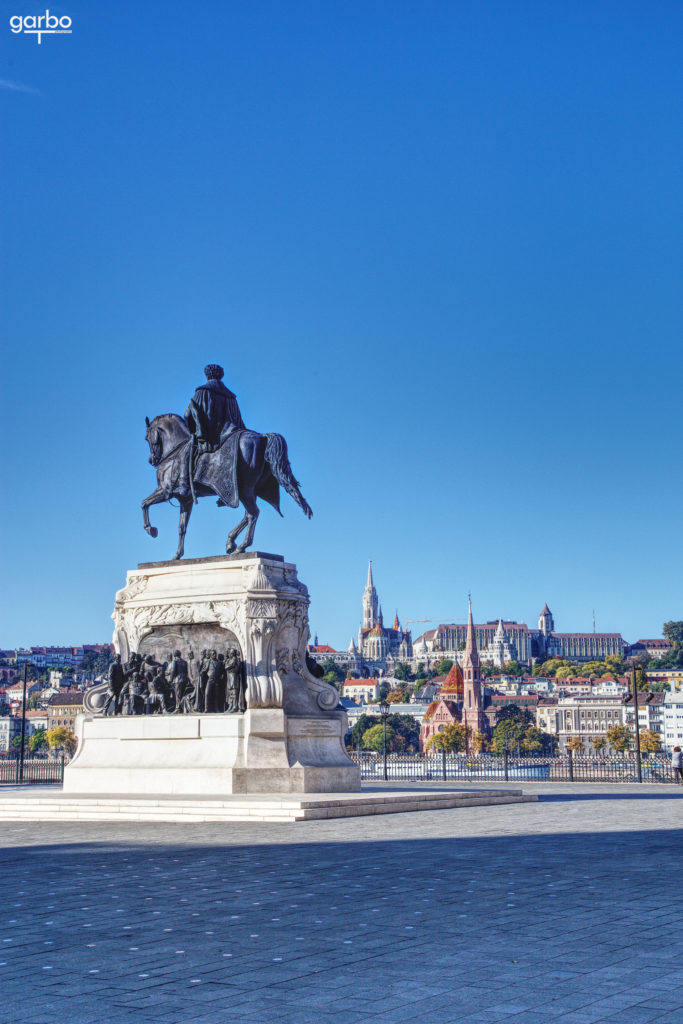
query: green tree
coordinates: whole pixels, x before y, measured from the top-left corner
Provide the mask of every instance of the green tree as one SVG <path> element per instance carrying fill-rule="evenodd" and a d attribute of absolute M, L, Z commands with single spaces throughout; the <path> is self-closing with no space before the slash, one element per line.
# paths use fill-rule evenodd
<path fill-rule="evenodd" d="M 372 726 L 380 722 L 379 716 L 362 713 L 351 730 L 351 742 L 353 747 L 357 747 L 361 744 L 365 732 Z"/>
<path fill-rule="evenodd" d="M 362 745 L 363 749 L 373 750 L 380 753 L 384 750 L 384 725 L 378 724 L 368 729 L 363 735 L 362 740 Z M 392 747 L 392 741 L 395 737 L 395 733 L 392 727 L 387 724 L 386 729 L 386 737 L 387 751 L 391 751 Z"/>
<path fill-rule="evenodd" d="M 617 724 L 606 730 L 606 738 L 611 747 L 616 751 L 622 753 L 629 750 L 632 738 L 630 729 L 626 726 Z"/>
<path fill-rule="evenodd" d="M 455 752 L 464 751 L 467 746 L 468 729 L 459 723 L 453 723 L 447 725 L 439 732 L 430 737 L 426 745 L 427 749 L 438 751 Z"/>
<path fill-rule="evenodd" d="M 41 751 L 47 751 L 49 744 L 47 737 L 47 733 L 45 729 L 36 729 L 29 739 L 29 748 L 32 753 L 37 753 Z"/>
<path fill-rule="evenodd" d="M 636 685 L 639 692 L 647 691 L 649 688 L 648 677 L 645 669 L 641 666 L 636 666 L 635 670 L 636 678 Z"/>
<path fill-rule="evenodd" d="M 648 661 L 649 667 L 656 669 L 662 669 L 666 670 L 683 668 L 683 646 L 676 646 L 668 651 L 659 659 L 652 659 Z"/>
<path fill-rule="evenodd" d="M 605 665 L 610 675 L 617 677 L 623 675 L 626 670 L 626 661 L 622 655 L 608 655 L 605 659 Z"/>
<path fill-rule="evenodd" d="M 524 708 L 515 703 L 511 703 L 503 705 L 496 709 L 495 716 L 496 724 L 506 721 L 517 723 L 521 725 L 530 725 L 534 723 L 535 719 L 533 714 L 528 708 Z"/>
<path fill-rule="evenodd" d="M 507 676 L 520 677 L 524 674 L 524 669 L 518 661 L 513 659 L 505 663 L 500 671 Z"/>
<path fill-rule="evenodd" d="M 607 744 L 607 740 L 602 736 L 595 736 L 591 738 L 591 745 L 596 752 L 603 750 Z"/>
<path fill-rule="evenodd" d="M 447 675 L 450 670 L 453 666 L 454 662 L 451 658 L 444 658 L 439 661 L 436 667 L 436 671 L 439 676 L 443 675 Z"/>
<path fill-rule="evenodd" d="M 579 753 L 584 751 L 584 745 L 583 741 L 580 737 L 576 736 L 569 738 L 567 744 L 567 748 L 573 752 Z"/>
<path fill-rule="evenodd" d="M 404 681 L 412 681 L 415 677 L 407 663 L 402 662 L 398 662 L 395 668 L 394 673 L 396 679 Z"/>
<path fill-rule="evenodd" d="M 105 647 L 100 651 L 85 651 L 79 667 L 83 671 L 91 672 L 98 675 L 103 675 L 107 673 L 109 666 L 113 660 L 113 655 L 109 647 Z"/>
<path fill-rule="evenodd" d="M 552 658 L 539 665 L 534 667 L 532 675 L 546 677 L 554 677 L 558 668 L 567 666 L 571 667 L 571 664 L 563 659 L 559 658 Z"/>
<path fill-rule="evenodd" d="M 387 718 L 387 724 L 391 726 L 396 734 L 404 739 L 407 748 L 411 748 L 416 751 L 419 749 L 419 744 L 420 726 L 418 721 L 414 716 L 410 715 L 395 713 L 390 713 Z"/>
<path fill-rule="evenodd" d="M 335 663 L 332 658 L 326 658 L 322 663 L 321 667 L 325 675 L 334 677 L 335 682 L 344 681 L 345 677 L 345 669 Z"/>
<path fill-rule="evenodd" d="M 664 622 L 662 630 L 664 637 L 670 641 L 676 649 L 683 646 L 683 621 L 677 620 Z"/>
<path fill-rule="evenodd" d="M 528 725 L 525 730 L 521 742 L 521 748 L 524 753 L 528 754 L 541 753 L 544 749 L 544 735 L 540 729 L 533 725 Z"/>
<path fill-rule="evenodd" d="M 506 750 L 511 751 L 521 750 L 521 745 L 524 738 L 525 730 L 525 725 L 517 721 L 507 718 L 498 722 L 493 731 L 491 743 L 492 750 L 496 753 L 501 754 Z"/>
<path fill-rule="evenodd" d="M 400 746 L 403 749 L 418 751 L 419 747 L 419 736 L 420 728 L 417 719 L 410 715 L 391 713 L 387 717 L 387 726 L 393 730 L 394 736 L 394 745 L 390 749 L 398 751 Z M 365 749 L 365 735 L 371 728 L 382 725 L 380 716 L 362 713 L 351 731 L 351 746 L 357 749 L 360 739 L 361 747 Z M 399 744 L 399 736 L 402 742 Z"/>

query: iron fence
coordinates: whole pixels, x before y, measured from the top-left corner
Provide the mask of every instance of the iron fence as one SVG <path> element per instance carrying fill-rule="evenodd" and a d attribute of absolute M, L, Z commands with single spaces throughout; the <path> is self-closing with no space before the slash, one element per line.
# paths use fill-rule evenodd
<path fill-rule="evenodd" d="M 4 759 L 0 761 L 0 784 L 47 784 L 52 783 L 59 784 L 63 783 L 65 759 L 63 756 L 58 758 L 34 758 L 21 760 L 20 758 L 12 759 Z"/>
<path fill-rule="evenodd" d="M 453 754 L 436 753 L 415 755 L 387 755 L 386 776 L 389 780 L 417 782 L 422 781 L 513 781 L 517 782 L 562 781 L 627 783 L 640 781 L 636 755 L 625 754 L 594 757 L 572 754 L 523 756 L 484 754 Z M 640 773 L 643 783 L 674 783 L 678 781 L 668 756 L 664 754 L 642 755 Z M 382 755 L 352 752 L 351 757 L 361 768 L 361 779 L 368 780 L 384 780 L 384 761 Z"/>

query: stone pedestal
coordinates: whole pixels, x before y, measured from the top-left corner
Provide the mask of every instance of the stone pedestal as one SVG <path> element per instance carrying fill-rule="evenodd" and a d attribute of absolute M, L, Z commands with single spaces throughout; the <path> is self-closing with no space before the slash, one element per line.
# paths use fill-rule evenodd
<path fill-rule="evenodd" d="M 298 580 L 296 567 L 279 556 L 255 553 L 212 558 L 143 564 L 128 573 L 126 587 L 116 594 L 114 643 L 124 662 L 134 650 L 167 661 L 175 648 L 193 652 L 194 671 L 203 648 L 239 648 L 246 665 L 246 711 L 242 714 L 149 715 L 104 717 L 96 713 L 95 702 L 86 700 L 86 713 L 78 719 L 78 751 L 65 771 L 64 790 L 71 793 L 162 794 L 326 793 L 359 791 L 361 774 L 346 753 L 343 740 L 348 727 L 346 715 L 338 706 L 336 690 L 312 676 L 306 668 L 305 649 L 309 637 L 307 588 Z"/>

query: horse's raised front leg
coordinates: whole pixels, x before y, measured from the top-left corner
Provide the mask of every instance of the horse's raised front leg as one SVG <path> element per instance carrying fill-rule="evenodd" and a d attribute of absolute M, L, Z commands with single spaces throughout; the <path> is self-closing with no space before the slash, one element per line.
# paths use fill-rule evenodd
<path fill-rule="evenodd" d="M 182 558 L 184 551 L 184 542 L 187 526 L 191 515 L 193 502 L 191 498 L 180 502 L 179 531 L 179 540 L 177 552 L 174 557 L 177 560 Z"/>
<path fill-rule="evenodd" d="M 159 486 L 154 492 L 142 501 L 141 505 L 143 513 L 143 522 L 145 531 L 152 537 L 155 538 L 159 535 L 156 527 L 151 526 L 148 511 L 149 507 L 156 504 L 162 503 L 168 499 L 164 489 Z"/>

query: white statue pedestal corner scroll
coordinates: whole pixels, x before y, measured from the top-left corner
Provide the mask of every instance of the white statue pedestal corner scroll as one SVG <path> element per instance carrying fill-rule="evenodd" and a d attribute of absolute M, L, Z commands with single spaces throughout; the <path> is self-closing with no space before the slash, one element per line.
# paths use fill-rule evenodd
<path fill-rule="evenodd" d="M 309 636 L 307 588 L 298 580 L 296 567 L 279 556 L 253 552 L 239 555 L 143 564 L 128 572 L 126 586 L 116 594 L 114 644 L 125 664 L 132 653 L 153 654 L 157 662 L 170 661 L 174 650 L 181 650 L 195 676 L 202 650 L 238 648 L 245 664 L 246 706 L 244 713 L 124 715 L 106 716 L 87 712 L 78 718 L 78 750 L 65 771 L 64 792 L 133 795 L 287 793 L 357 792 L 360 788 L 360 770 L 348 757 L 343 742 L 348 726 L 346 713 L 338 709 L 337 691 L 309 673 L 304 655 Z"/>

